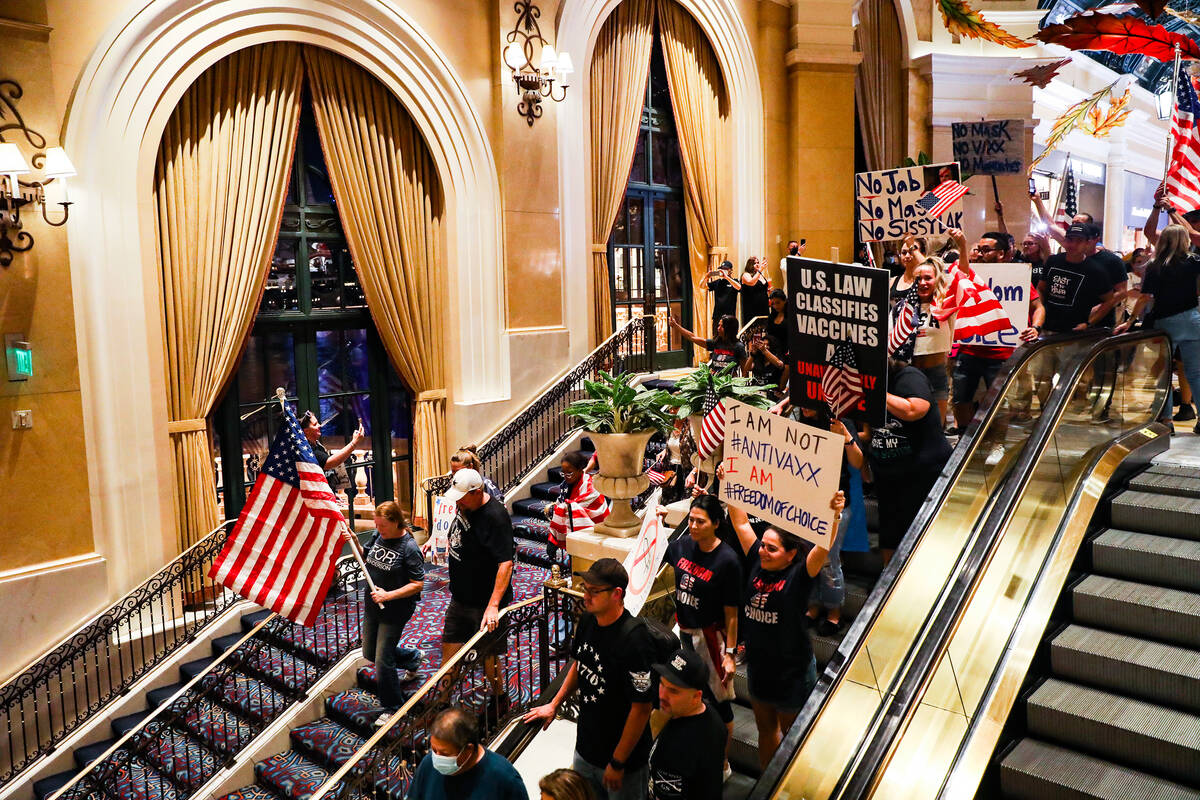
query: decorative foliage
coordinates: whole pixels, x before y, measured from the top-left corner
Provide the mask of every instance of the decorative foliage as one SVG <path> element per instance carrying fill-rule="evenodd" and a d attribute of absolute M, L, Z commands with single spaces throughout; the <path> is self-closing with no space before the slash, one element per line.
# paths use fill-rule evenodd
<path fill-rule="evenodd" d="M 706 362 L 695 370 L 677 381 L 667 403 L 676 409 L 675 415 L 682 420 L 701 411 L 710 379 L 718 399 L 732 398 L 761 409 L 769 409 L 773 403 L 767 394 L 769 390 L 775 388 L 775 384 L 763 385 L 754 384 L 750 378 L 735 377 L 731 374 L 737 365 L 731 364 L 718 372 L 713 371 Z"/>
<path fill-rule="evenodd" d="M 938 5 L 945 25 L 949 32 L 967 38 L 980 39 L 1015 49 L 1029 47 L 1033 44 L 1024 41 L 983 18 L 981 14 L 970 7 L 965 0 L 938 0 Z"/>
<path fill-rule="evenodd" d="M 1175 44 L 1179 44 L 1183 58 L 1200 59 L 1200 47 L 1189 37 L 1168 30 L 1160 25 L 1148 24 L 1133 16 L 1118 17 L 1106 14 L 1085 14 L 1071 17 L 1061 24 L 1048 26 L 1033 37 L 1045 43 L 1058 44 L 1072 50 L 1103 50 L 1120 55 L 1139 54 L 1165 61 L 1173 60 Z"/>
<path fill-rule="evenodd" d="M 1113 130 L 1124 125 L 1131 111 L 1129 107 L 1130 91 L 1128 87 L 1119 98 L 1110 101 L 1106 113 L 1101 113 L 1099 105 L 1093 106 L 1080 126 L 1083 131 L 1097 138 L 1103 138 L 1110 134 Z"/>
<path fill-rule="evenodd" d="M 1134 4 L 1152 19 L 1156 19 L 1169 9 L 1167 9 L 1167 0 L 1135 0 Z"/>
<path fill-rule="evenodd" d="M 1064 66 L 1071 62 L 1070 57 L 1047 64 L 1037 65 L 1015 73 L 1012 78 L 1019 78 L 1024 82 L 1038 88 L 1045 88 Z"/>
<path fill-rule="evenodd" d="M 635 373 L 626 372 L 615 375 L 602 371 L 598 381 L 584 380 L 584 387 L 589 399 L 576 401 L 569 405 L 563 413 L 577 419 L 587 431 L 597 433 L 630 433 L 651 430 L 665 432 L 670 429 L 672 421 L 669 412 L 664 409 L 671 403 L 671 396 L 663 390 L 645 390 L 631 385 Z"/>
<path fill-rule="evenodd" d="M 1061 140 L 1087 118 L 1090 113 L 1106 96 L 1110 96 L 1119 79 L 1111 84 L 1099 90 L 1094 94 L 1075 104 L 1057 118 L 1045 143 L 1045 150 L 1029 164 L 1030 173 L 1041 160 L 1054 151 Z"/>
<path fill-rule="evenodd" d="M 916 161 L 911 156 L 906 158 L 903 164 L 904 167 L 924 166 L 932 163 L 931 158 L 928 154 L 923 151 L 919 151 Z"/>
<path fill-rule="evenodd" d="M 1169 8 L 1165 8 L 1165 12 L 1183 21 L 1192 25 L 1200 26 L 1200 15 L 1185 11 L 1181 11 Z"/>

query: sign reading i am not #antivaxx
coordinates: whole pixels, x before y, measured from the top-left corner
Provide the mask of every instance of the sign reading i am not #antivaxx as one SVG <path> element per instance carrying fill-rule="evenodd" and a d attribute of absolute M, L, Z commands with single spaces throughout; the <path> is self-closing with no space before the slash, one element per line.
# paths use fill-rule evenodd
<path fill-rule="evenodd" d="M 764 411 L 734 400 L 725 399 L 726 419 L 723 465 L 726 473 L 720 487 L 720 499 L 821 547 L 831 548 L 834 532 L 834 512 L 829 505 L 840 484 L 843 449 L 841 436 Z"/>

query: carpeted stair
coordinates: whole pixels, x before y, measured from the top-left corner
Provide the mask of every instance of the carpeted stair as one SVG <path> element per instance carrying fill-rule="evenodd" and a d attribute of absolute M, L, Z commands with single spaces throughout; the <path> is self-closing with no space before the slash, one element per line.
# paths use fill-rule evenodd
<path fill-rule="evenodd" d="M 550 469 L 546 481 L 533 484 L 530 489 L 531 496 L 512 503 L 511 512 L 514 531 L 514 542 L 518 561 L 547 570 L 555 563 L 565 569 L 567 562 L 565 552 L 552 560 L 546 551 L 549 538 L 549 526 L 547 510 L 557 497 L 562 478 L 561 467 L 555 466 Z M 592 441 L 585 437 L 580 441 L 580 449 L 589 456 L 594 452 Z"/>

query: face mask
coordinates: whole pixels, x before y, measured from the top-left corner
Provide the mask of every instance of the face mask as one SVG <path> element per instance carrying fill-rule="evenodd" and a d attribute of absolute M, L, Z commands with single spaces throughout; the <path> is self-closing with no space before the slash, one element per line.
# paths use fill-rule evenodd
<path fill-rule="evenodd" d="M 432 764 L 439 773 L 446 776 L 451 776 L 457 773 L 461 769 L 458 763 L 458 759 L 461 755 L 461 751 L 459 755 L 453 756 L 446 756 L 435 753 L 431 753 Z"/>

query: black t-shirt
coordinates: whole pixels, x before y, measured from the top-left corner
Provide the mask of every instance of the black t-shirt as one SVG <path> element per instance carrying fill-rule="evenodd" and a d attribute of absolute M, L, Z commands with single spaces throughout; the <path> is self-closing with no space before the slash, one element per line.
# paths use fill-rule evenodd
<path fill-rule="evenodd" d="M 678 622 L 681 628 L 697 629 L 716 624 L 724 627 L 724 607 L 738 607 L 742 584 L 740 558 L 728 545 L 718 539 L 717 548 L 705 553 L 690 535 L 685 534 L 672 542 L 667 548 L 665 560 L 675 568 L 675 597 Z"/>
<path fill-rule="evenodd" d="M 1034 288 L 1044 275 L 1045 259 L 1033 260 L 1026 258 L 1022 253 L 1017 253 L 1013 259 L 1013 263 L 1028 263 L 1031 267 L 1031 278 L 1032 284 Z"/>
<path fill-rule="evenodd" d="M 723 768 L 727 729 L 714 709 L 707 707 L 701 714 L 669 720 L 659 734 L 653 745 L 650 756 L 648 800 L 721 800 L 723 788 Z"/>
<path fill-rule="evenodd" d="M 786 314 L 783 321 L 776 323 L 773 321 L 774 317 L 773 312 L 768 318 L 765 324 L 765 334 L 769 343 L 773 339 L 775 343 L 778 343 L 779 350 L 773 348 L 772 351 L 786 363 L 789 344 L 788 332 L 786 320 Z"/>
<path fill-rule="evenodd" d="M 571 648 L 571 657 L 576 661 L 579 674 L 578 687 L 579 709 L 576 750 L 583 759 L 600 769 L 607 765 L 620 739 L 633 702 L 653 702 L 655 695 L 651 665 L 654 660 L 654 648 L 644 625 L 631 623 L 632 617 L 626 610 L 617 621 L 607 626 L 600 626 L 593 615 L 585 613 L 580 620 Z M 649 726 L 647 725 L 626 763 L 629 769 L 639 768 L 647 762 L 650 746 Z"/>
<path fill-rule="evenodd" d="M 514 547 L 513 531 L 510 515 L 501 503 L 491 499 L 473 512 L 459 511 L 448 535 L 450 592 L 452 599 L 471 608 L 480 609 L 486 608 L 493 592 L 500 563 L 513 561 Z M 501 601 L 501 607 L 512 603 L 511 581 Z"/>
<path fill-rule="evenodd" d="M 400 588 L 414 581 L 423 581 L 425 573 L 423 557 L 419 547 L 411 535 L 406 533 L 399 538 L 387 539 L 377 534 L 364 546 L 364 561 L 371 579 L 378 588 L 388 591 Z M 407 619 L 415 608 L 419 595 L 387 601 L 382 610 L 369 597 L 369 588 L 364 587 L 364 608 L 368 614 L 376 614 L 385 621 L 401 621 Z"/>
<path fill-rule="evenodd" d="M 731 344 L 713 339 L 708 339 L 705 343 L 705 348 L 711 352 L 710 368 L 715 371 L 720 371 L 732 363 L 739 366 L 744 363 L 747 356 L 747 350 L 740 340 L 736 340 Z"/>
<path fill-rule="evenodd" d="M 1089 257 L 1102 267 L 1110 283 L 1110 288 L 1118 284 L 1127 282 L 1128 274 L 1124 262 L 1120 256 L 1108 249 L 1101 249 Z M 1115 307 L 1100 321 L 1099 325 L 1111 327 L 1116 324 Z"/>
<path fill-rule="evenodd" d="M 1078 263 L 1068 262 L 1065 253 L 1058 253 L 1047 259 L 1042 281 L 1038 288 L 1045 310 L 1044 329 L 1051 332 L 1064 332 L 1072 330 L 1078 325 L 1087 323 L 1091 309 L 1100 302 L 1100 297 L 1111 290 L 1112 282 L 1104 268 L 1090 257 Z"/>
<path fill-rule="evenodd" d="M 755 543 L 748 552 L 747 575 L 739 633 L 745 645 L 748 660 L 768 670 L 779 669 L 783 664 L 805 669 L 812 655 L 811 645 L 805 626 L 804 619 L 813 578 L 808 574 L 806 560 L 810 545 L 802 544 L 789 567 L 778 572 L 763 569 L 759 553 L 762 541 Z"/>
<path fill-rule="evenodd" d="M 929 403 L 929 409 L 922 418 L 909 422 L 889 415 L 889 427 L 895 427 L 907 442 L 908 451 L 898 455 L 894 452 L 879 452 L 869 447 L 866 452 L 879 477 L 887 476 L 887 480 L 904 480 L 907 475 L 919 480 L 931 472 L 940 472 L 953 450 L 946 438 L 928 379 L 920 369 L 908 365 L 889 378 L 888 393 L 907 399 L 923 399 Z M 897 457 L 905 459 L 904 463 L 897 464 L 892 461 Z"/>
<path fill-rule="evenodd" d="M 713 320 L 725 315 L 736 315 L 738 289 L 722 276 L 709 281 L 707 285 L 713 297 Z"/>
<path fill-rule="evenodd" d="M 1165 269 L 1153 262 L 1147 268 L 1141 289 L 1142 293 L 1154 296 L 1154 304 L 1147 317 L 1150 322 L 1190 310 L 1195 310 L 1198 304 L 1197 279 L 1200 274 L 1200 258 L 1189 256 L 1172 264 Z"/>
<path fill-rule="evenodd" d="M 743 325 L 758 316 L 767 316 L 770 312 L 768 299 L 769 295 L 769 287 L 765 281 L 759 281 L 752 285 L 743 284 L 741 289 L 742 307 L 742 317 Z"/>
<path fill-rule="evenodd" d="M 326 463 L 330 457 L 330 453 L 319 440 L 316 442 L 311 442 L 310 445 L 319 466 L 320 466 L 323 471 Z"/>

